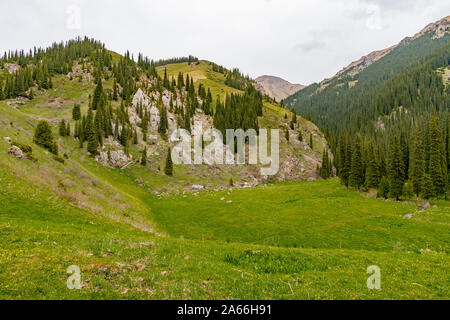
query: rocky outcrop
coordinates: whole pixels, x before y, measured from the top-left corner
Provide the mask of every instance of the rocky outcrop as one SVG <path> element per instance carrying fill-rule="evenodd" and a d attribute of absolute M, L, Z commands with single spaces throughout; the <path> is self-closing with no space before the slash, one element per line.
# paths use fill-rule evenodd
<path fill-rule="evenodd" d="M 102 150 L 97 158 L 96 157 L 97 161 L 104 165 L 115 168 L 122 168 L 129 164 L 133 159 L 132 155 L 126 155 L 123 150 L 116 150 L 112 151 Z"/>

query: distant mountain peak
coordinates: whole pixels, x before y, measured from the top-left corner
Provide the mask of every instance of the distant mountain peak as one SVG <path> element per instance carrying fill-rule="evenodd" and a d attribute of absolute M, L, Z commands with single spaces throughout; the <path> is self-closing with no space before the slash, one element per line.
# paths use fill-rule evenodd
<path fill-rule="evenodd" d="M 278 101 L 282 100 L 306 87 L 299 84 L 293 84 L 279 77 L 267 75 L 263 75 L 255 79 L 257 85 L 257 89 Z"/>

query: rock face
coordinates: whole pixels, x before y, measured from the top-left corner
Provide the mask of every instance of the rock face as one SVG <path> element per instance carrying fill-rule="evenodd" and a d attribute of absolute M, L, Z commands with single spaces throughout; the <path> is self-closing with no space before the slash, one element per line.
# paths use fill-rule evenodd
<path fill-rule="evenodd" d="M 132 103 L 135 108 L 140 102 L 143 106 L 147 107 L 150 103 L 149 97 L 143 92 L 141 88 L 139 88 L 136 93 L 133 97 Z"/>
<path fill-rule="evenodd" d="M 108 157 L 108 151 L 106 151 L 102 150 L 96 160 L 103 164 L 115 168 L 121 168 L 127 165 L 133 159 L 132 155 L 128 156 L 125 154 L 123 150 L 111 151 L 110 152 L 110 157 Z"/>
<path fill-rule="evenodd" d="M 9 149 L 8 153 L 15 157 L 19 159 L 23 159 L 24 157 L 23 151 L 18 147 L 16 146 L 11 146 Z"/>
<path fill-rule="evenodd" d="M 159 127 L 160 119 L 160 113 L 158 108 L 154 106 L 152 106 L 150 110 L 150 129 L 154 131 L 157 131 Z"/>
<path fill-rule="evenodd" d="M 306 87 L 299 84 L 293 84 L 285 80 L 278 77 L 270 76 L 264 75 L 266 76 L 261 76 L 255 79 L 256 83 L 258 84 L 257 89 L 278 101 L 282 100 Z"/>

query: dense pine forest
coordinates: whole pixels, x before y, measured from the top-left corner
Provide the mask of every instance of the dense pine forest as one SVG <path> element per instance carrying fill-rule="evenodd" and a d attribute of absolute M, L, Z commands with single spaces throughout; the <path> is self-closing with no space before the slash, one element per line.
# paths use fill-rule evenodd
<path fill-rule="evenodd" d="M 427 199 L 446 194 L 448 183 L 448 174 L 450 167 L 449 141 L 450 137 L 449 126 L 450 89 L 444 78 L 444 69 L 450 64 L 450 38 L 448 34 L 438 39 L 433 39 L 429 33 L 412 41 L 405 40 L 394 50 L 356 75 L 345 74 L 328 82 L 312 85 L 287 99 L 285 103 L 320 126 L 325 133 L 334 155 L 333 165 L 343 184 L 357 190 L 378 189 L 379 197 L 408 198 L 413 194 Z"/>

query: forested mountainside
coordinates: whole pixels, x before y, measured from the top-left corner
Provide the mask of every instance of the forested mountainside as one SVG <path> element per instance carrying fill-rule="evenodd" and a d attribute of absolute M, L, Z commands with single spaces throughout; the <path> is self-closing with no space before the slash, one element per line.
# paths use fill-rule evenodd
<path fill-rule="evenodd" d="M 139 54 L 136 59 L 128 52 L 122 56 L 108 50 L 100 42 L 86 38 L 79 38 L 63 43 L 56 43 L 47 49 L 36 48 L 28 52 L 20 51 L 6 52 L 0 59 L 0 105 L 5 112 L 10 108 L 20 111 L 20 115 L 32 122 L 42 139 L 14 139 L 13 145 L 25 153 L 33 143 L 46 149 L 62 160 L 73 152 L 73 142 L 84 153 L 108 168 L 120 168 L 139 171 L 137 180 L 143 180 L 142 185 L 154 185 L 148 189 L 155 193 L 164 190 L 191 190 L 195 188 L 237 187 L 255 185 L 268 179 L 283 180 L 305 180 L 319 178 L 315 168 L 321 165 L 323 149 L 327 147 L 324 137 L 316 126 L 261 94 L 254 86 L 254 81 L 237 69 L 229 70 L 212 62 L 201 60 L 193 56 L 154 61 Z M 169 156 L 175 142 L 170 140 L 171 133 L 177 128 L 191 130 L 195 120 L 203 121 L 204 130 L 213 127 L 219 129 L 225 136 L 225 129 L 281 128 L 280 157 L 281 167 L 276 177 L 261 176 L 260 165 L 233 166 L 199 165 L 174 166 Z M 4 133 L 8 137 L 13 136 L 12 127 Z"/>
<path fill-rule="evenodd" d="M 335 155 L 334 164 L 343 183 L 357 189 L 381 187 L 381 195 L 398 197 L 404 187 L 413 189 L 416 194 L 424 193 L 426 197 L 436 196 L 446 191 L 449 165 L 449 121 L 448 114 L 450 103 L 448 82 L 450 55 L 450 18 L 446 17 L 436 23 L 430 25 L 412 38 L 407 38 L 376 61 L 357 71 L 350 68 L 334 77 L 319 84 L 314 84 L 286 99 L 285 103 L 302 115 L 311 119 L 324 131 Z"/>

